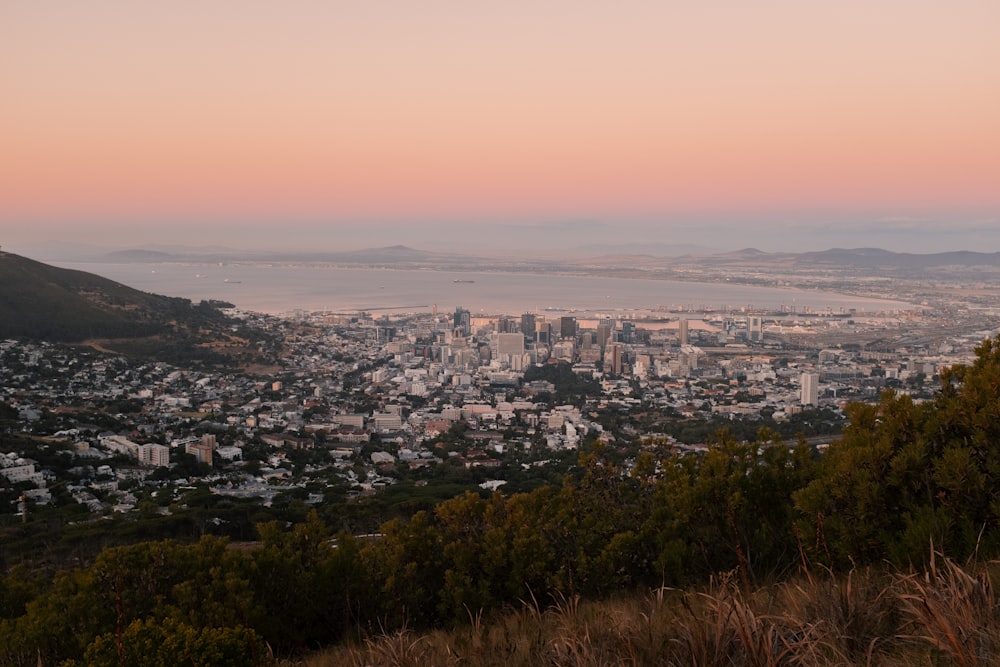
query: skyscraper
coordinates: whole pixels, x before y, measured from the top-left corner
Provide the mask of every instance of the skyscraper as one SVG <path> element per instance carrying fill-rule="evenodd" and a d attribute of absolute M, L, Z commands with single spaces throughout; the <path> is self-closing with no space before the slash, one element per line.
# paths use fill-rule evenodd
<path fill-rule="evenodd" d="M 471 315 L 469 311 L 457 306 L 453 318 L 453 330 L 459 335 L 464 337 L 470 335 L 471 323 Z"/>
<path fill-rule="evenodd" d="M 605 366 L 613 375 L 619 375 L 623 372 L 624 352 L 624 345 L 621 343 L 608 343 L 607 350 L 605 356 Z"/>
<path fill-rule="evenodd" d="M 622 321 L 620 341 L 624 343 L 631 344 L 635 342 L 635 332 L 636 328 L 634 322 L 628 321 Z"/>
<path fill-rule="evenodd" d="M 602 319 L 597 328 L 597 343 L 603 351 L 609 341 L 613 340 L 614 320 Z"/>
<path fill-rule="evenodd" d="M 689 341 L 688 319 L 684 318 L 678 321 L 678 336 L 679 346 L 688 345 Z"/>
<path fill-rule="evenodd" d="M 560 317 L 560 338 L 567 339 L 575 338 L 577 329 L 577 322 L 575 317 L 567 316 Z"/>
<path fill-rule="evenodd" d="M 801 405 L 818 406 L 819 384 L 819 375 L 816 373 L 802 373 L 800 380 L 801 386 L 800 399 Z"/>
<path fill-rule="evenodd" d="M 535 328 L 535 341 L 539 343 L 548 344 L 551 342 L 551 324 L 542 318 L 536 319 Z"/>
<path fill-rule="evenodd" d="M 527 341 L 535 341 L 536 323 L 536 318 L 534 314 L 530 313 L 524 313 L 521 317 L 521 330 Z"/>
<path fill-rule="evenodd" d="M 515 325 L 515 321 L 506 316 L 500 316 L 497 322 L 496 329 L 498 333 L 516 333 L 517 329 Z"/>

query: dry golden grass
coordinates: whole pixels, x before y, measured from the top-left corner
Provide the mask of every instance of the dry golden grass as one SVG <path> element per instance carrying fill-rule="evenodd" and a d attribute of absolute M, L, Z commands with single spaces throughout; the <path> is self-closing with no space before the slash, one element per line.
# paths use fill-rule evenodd
<path fill-rule="evenodd" d="M 899 667 L 906 665 L 936 665 L 981 666 L 1000 665 L 1000 623 L 996 598 L 986 570 L 960 566 L 937 555 L 927 572 L 891 574 L 870 569 L 853 571 L 845 576 L 806 573 L 798 579 L 746 593 L 732 576 L 722 578 L 703 591 L 656 590 L 646 594 L 602 602 L 589 602 L 566 596 L 544 609 L 533 599 L 488 620 L 471 612 L 469 623 L 457 629 L 420 634 L 404 629 L 369 638 L 362 643 L 331 648 L 294 664 L 304 667 L 448 666 L 452 665 L 590 667 L 610 665 L 654 665 L 708 667 L 773 667 L 793 665 Z"/>
<path fill-rule="evenodd" d="M 932 645 L 953 664 L 965 667 L 1000 664 L 1000 620 L 998 616 L 997 600 L 993 592 L 990 578 L 983 573 L 973 574 L 944 558 L 939 566 L 936 558 L 932 558 L 930 568 L 922 576 L 911 574 L 899 579 L 906 592 L 899 596 L 904 614 L 907 638 Z"/>

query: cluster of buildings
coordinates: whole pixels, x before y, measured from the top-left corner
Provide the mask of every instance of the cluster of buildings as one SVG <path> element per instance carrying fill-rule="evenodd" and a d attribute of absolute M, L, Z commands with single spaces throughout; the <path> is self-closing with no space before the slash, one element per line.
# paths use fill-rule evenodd
<path fill-rule="evenodd" d="M 217 493 L 271 500 L 284 489 L 336 483 L 361 496 L 404 479 L 427 480 L 441 463 L 473 471 L 484 488 L 501 486 L 511 474 L 549 463 L 554 453 L 577 449 L 586 439 L 600 439 L 621 447 L 638 446 L 642 419 L 657 413 L 684 420 L 786 418 L 807 409 L 838 408 L 848 400 L 875 400 L 886 387 L 922 395 L 939 368 L 972 360 L 974 345 L 993 333 L 988 329 L 959 332 L 940 326 L 941 335 L 913 338 L 913 317 L 920 317 L 924 333 L 934 331 L 934 312 L 813 317 L 759 313 L 599 313 L 539 312 L 516 315 L 474 313 L 461 307 L 453 311 L 374 316 L 314 314 L 283 318 L 232 312 L 281 343 L 282 352 L 266 375 L 177 367 L 63 346 L 0 340 L 0 403 L 12 414 L 0 428 L 25 431 L 65 445 L 66 465 L 56 471 L 0 445 L 0 485 L 7 496 L 45 502 L 51 498 L 48 488 L 60 482 L 93 510 L 135 508 L 135 482 L 163 487 L 191 484 L 195 473 Z M 570 391 L 558 375 L 544 370 L 568 367 L 587 389 Z M 127 479 L 129 490 L 120 493 L 117 485 Z"/>

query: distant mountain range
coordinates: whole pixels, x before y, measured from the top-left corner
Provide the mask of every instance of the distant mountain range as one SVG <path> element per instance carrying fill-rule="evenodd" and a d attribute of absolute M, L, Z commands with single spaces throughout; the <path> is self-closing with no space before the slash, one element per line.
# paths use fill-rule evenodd
<path fill-rule="evenodd" d="M 178 337 L 204 332 L 225 319 L 212 304 L 193 305 L 189 300 L 146 293 L 90 273 L 59 268 L 4 251 L 0 256 L 0 338 L 28 338 L 47 341 L 78 342 L 89 339 L 132 339 L 151 336 Z"/>
<path fill-rule="evenodd" d="M 699 263 L 706 266 L 764 265 L 809 268 L 858 268 L 878 272 L 936 270 L 952 267 L 1000 267 L 1000 253 L 957 251 L 924 254 L 895 252 L 878 248 L 837 248 L 808 252 L 766 252 L 753 247 L 731 252 L 714 252 L 704 247 L 688 244 L 645 243 L 641 240 L 623 239 L 621 243 L 585 245 L 573 245 L 571 236 L 564 245 L 549 244 L 544 253 L 537 247 L 532 253 L 521 254 L 507 250 L 495 250 L 493 244 L 484 239 L 481 253 L 428 251 L 405 245 L 396 245 L 342 251 L 317 249 L 308 251 L 242 250 L 217 246 L 154 245 L 129 249 L 110 249 L 92 245 L 53 243 L 37 249 L 32 255 L 65 262 L 225 262 L 248 261 L 271 262 L 307 262 L 410 267 L 465 268 L 488 265 L 495 268 L 536 265 L 551 268 L 557 265 L 615 268 L 653 268 Z"/>
<path fill-rule="evenodd" d="M 294 262 L 361 264 L 421 264 L 434 263 L 447 264 L 470 261 L 468 257 L 455 254 L 427 252 L 402 245 L 346 251 L 287 252 L 255 251 L 241 251 L 216 248 L 203 250 L 178 248 L 171 251 L 143 249 L 133 249 L 119 250 L 89 255 L 84 261 L 143 263 L 168 262 L 204 262 L 227 261 Z"/>
<path fill-rule="evenodd" d="M 727 253 L 705 254 L 690 254 L 673 257 L 659 257 L 648 254 L 623 255 L 619 254 L 575 260 L 574 264 L 594 267 L 615 268 L 631 267 L 645 269 L 677 267 L 686 266 L 744 268 L 808 270 L 826 269 L 835 270 L 856 270 L 871 274 L 931 273 L 956 269 L 987 268 L 991 270 L 1000 270 L 1000 253 L 985 253 L 962 251 L 922 254 L 900 253 L 875 248 L 831 249 L 816 252 L 794 253 L 768 253 L 755 248 L 748 248 Z"/>
<path fill-rule="evenodd" d="M 837 248 L 819 252 L 801 253 L 793 256 L 797 262 L 810 265 L 825 264 L 865 268 L 896 267 L 906 269 L 924 269 L 953 266 L 960 267 L 987 266 L 1000 266 L 1000 253 L 984 253 L 968 251 L 955 251 L 925 254 L 899 253 L 873 248 L 844 249 Z"/>

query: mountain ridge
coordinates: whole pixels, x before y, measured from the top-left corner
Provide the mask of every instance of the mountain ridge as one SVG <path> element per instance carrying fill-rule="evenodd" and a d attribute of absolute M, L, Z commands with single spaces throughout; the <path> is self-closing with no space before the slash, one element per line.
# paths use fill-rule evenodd
<path fill-rule="evenodd" d="M 845 270 L 852 269 L 863 270 L 875 273 L 886 272 L 942 271 L 952 267 L 964 269 L 979 267 L 1000 268 L 1000 253 L 985 253 L 973 251 L 949 251 L 937 253 L 899 253 L 879 248 L 838 248 L 800 253 L 778 252 L 769 253 L 755 248 L 746 248 L 740 250 L 722 253 L 694 254 L 672 257 L 658 257 L 645 253 L 608 255 L 575 260 L 577 264 L 600 264 L 608 268 L 628 266 L 650 268 L 689 265 L 724 268 L 729 267 L 790 268 L 795 270 L 824 268 Z"/>
<path fill-rule="evenodd" d="M 153 336 L 188 336 L 226 319 L 213 304 L 202 303 L 195 305 L 187 299 L 143 292 L 91 273 L 57 267 L 3 251 L 0 255 L 0 338 L 29 338 L 43 341 L 77 343 L 90 339 L 135 339 Z"/>
<path fill-rule="evenodd" d="M 539 257 L 529 253 L 517 256 L 518 261 L 539 261 L 570 264 L 628 260 L 634 257 L 646 262 L 660 262 L 677 260 L 706 261 L 711 263 L 771 261 L 807 265 L 816 263 L 873 268 L 899 268 L 912 269 L 949 266 L 1000 266 L 1000 254 L 965 250 L 955 250 L 927 253 L 899 252 L 877 247 L 839 247 L 797 252 L 781 251 L 769 252 L 756 247 L 745 247 L 737 250 L 719 251 L 689 244 L 646 243 L 639 240 L 612 244 L 557 247 Z M 238 261 L 281 262 L 323 262 L 353 264 L 376 264 L 389 263 L 403 265 L 438 263 L 442 266 L 494 260 L 508 262 L 512 256 L 508 251 L 494 256 L 484 252 L 425 250 L 402 243 L 384 246 L 375 246 L 349 250 L 325 249 L 295 250 L 237 249 L 218 246 L 148 245 L 111 249 L 92 245 L 80 246 L 80 252 L 72 252 L 68 245 L 52 255 L 52 261 L 105 262 L 234 262 Z"/>

